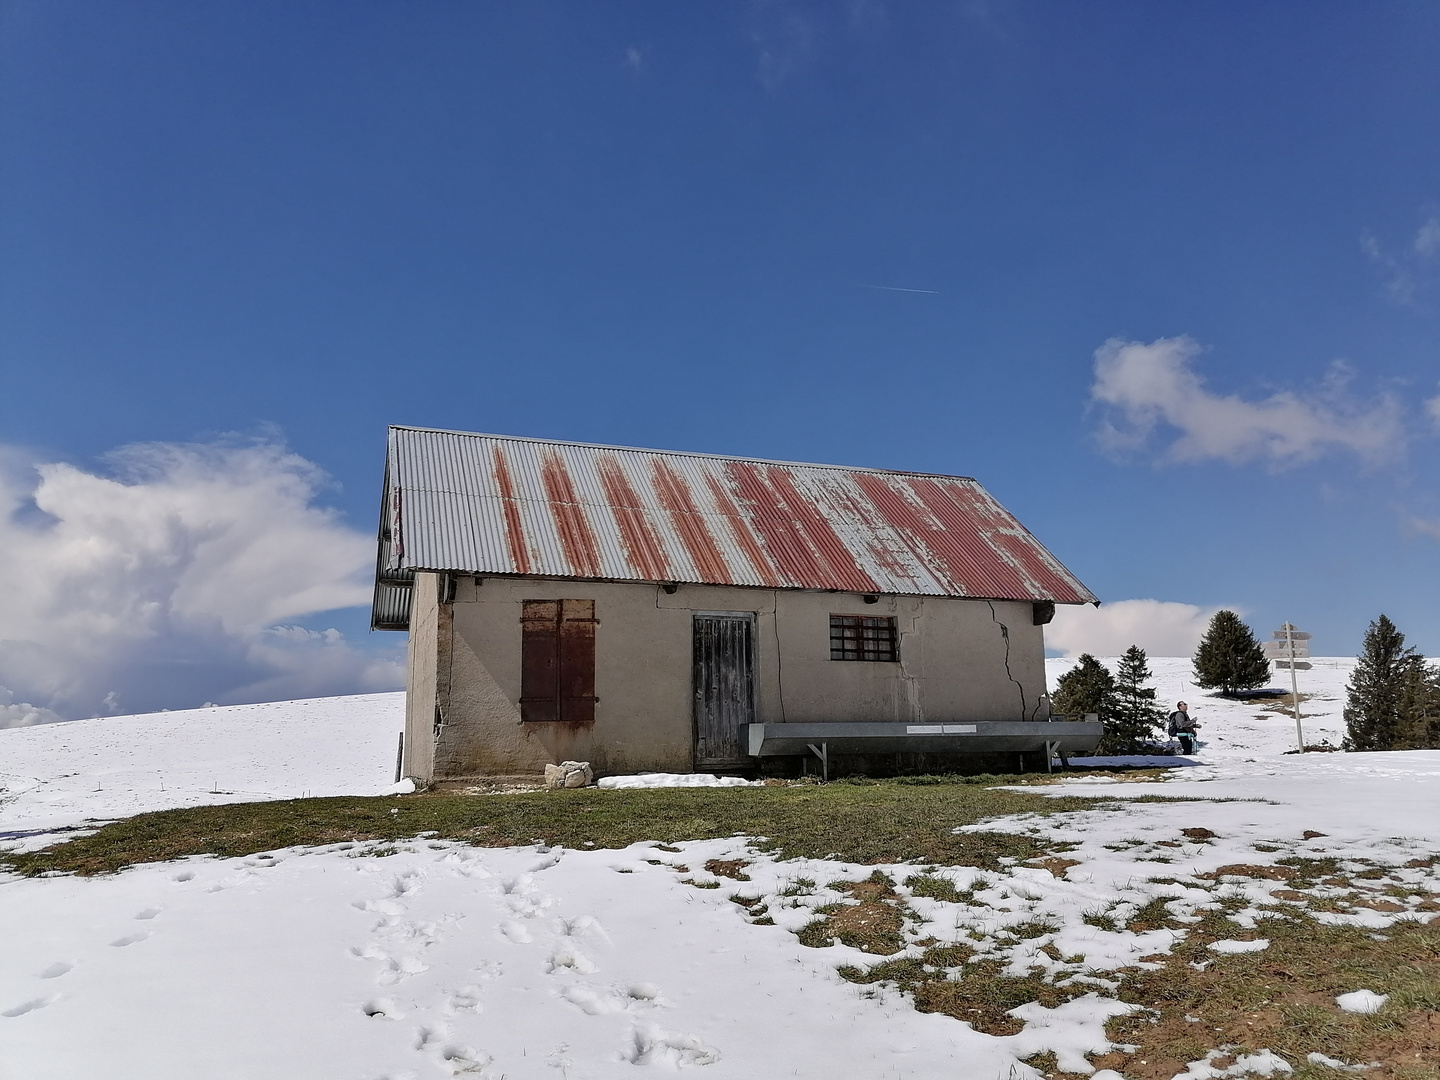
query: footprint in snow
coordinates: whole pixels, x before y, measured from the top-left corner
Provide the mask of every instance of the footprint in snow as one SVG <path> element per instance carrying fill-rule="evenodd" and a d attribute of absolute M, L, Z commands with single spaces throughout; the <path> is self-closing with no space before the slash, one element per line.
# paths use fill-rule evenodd
<path fill-rule="evenodd" d="M 560 993 L 561 998 L 575 1005 L 590 1016 L 610 1015 L 620 1013 L 633 1013 L 638 1010 L 662 1004 L 658 988 L 648 984 L 640 984 L 626 988 L 610 987 L 594 987 L 577 984 L 565 987 Z"/>
<path fill-rule="evenodd" d="M 534 884 L 533 873 L 524 873 L 514 877 L 503 879 L 500 885 L 502 894 L 509 896 L 516 895 L 524 895 L 534 891 Z"/>
<path fill-rule="evenodd" d="M 547 853 L 530 867 L 530 873 L 540 872 L 552 868 L 560 862 L 564 854 L 564 850 L 558 850 Z"/>
<path fill-rule="evenodd" d="M 436 861 L 446 867 L 453 873 L 472 878 L 487 878 L 493 876 L 490 871 L 483 866 L 481 857 L 448 849 L 446 853 Z"/>
<path fill-rule="evenodd" d="M 428 970 L 428 966 L 416 958 L 408 956 L 392 956 L 373 945 L 351 946 L 348 953 L 357 959 L 381 962 L 381 969 L 376 978 L 376 982 L 385 985 L 391 985 L 413 975 Z"/>
<path fill-rule="evenodd" d="M 75 966 L 73 962 L 60 961 L 51 964 L 39 973 L 38 977 L 42 979 L 52 979 L 60 977 L 70 972 Z"/>
<path fill-rule="evenodd" d="M 392 882 L 391 891 L 389 895 L 390 899 L 397 899 L 417 893 L 422 886 L 424 875 L 418 871 L 411 871 L 403 874 L 396 875 Z"/>
<path fill-rule="evenodd" d="M 113 947 L 125 947 L 146 940 L 151 934 L 143 931 L 125 935 L 109 943 Z"/>
<path fill-rule="evenodd" d="M 378 998 L 367 1002 L 362 1007 L 362 1011 L 367 1017 L 390 1020 L 403 1019 L 404 1013 L 398 1009 L 393 1000 L 386 998 Z"/>
<path fill-rule="evenodd" d="M 158 908 L 146 908 L 137 913 L 134 917 L 137 920 L 147 921 L 155 918 L 161 913 L 162 909 Z"/>
<path fill-rule="evenodd" d="M 517 920 L 508 920 L 499 926 L 499 930 L 502 935 L 513 943 L 520 944 L 530 943 L 533 939 L 525 925 Z"/>
<path fill-rule="evenodd" d="M 404 956 L 400 957 L 387 957 L 384 961 L 380 972 L 376 978 L 376 982 L 383 985 L 392 985 L 414 975 L 428 970 L 428 966 L 414 957 Z"/>
<path fill-rule="evenodd" d="M 171 881 L 178 883 L 182 883 L 190 881 L 196 876 L 193 870 L 184 870 L 171 876 Z"/>
<path fill-rule="evenodd" d="M 439 1056 L 455 1075 L 480 1074 L 494 1060 L 492 1056 L 464 1044 L 447 1044 L 439 1051 Z"/>
<path fill-rule="evenodd" d="M 597 966 L 579 950 L 570 944 L 565 944 L 558 947 L 551 955 L 547 963 L 547 973 L 552 974 L 568 969 L 583 974 L 589 974 L 598 970 Z"/>
<path fill-rule="evenodd" d="M 351 906 L 358 910 L 373 912 L 392 917 L 397 917 L 404 914 L 408 910 L 406 905 L 392 898 L 378 900 L 366 899 L 358 899 L 351 902 Z"/>
<path fill-rule="evenodd" d="M 481 988 L 472 984 L 447 992 L 444 1009 L 451 1014 L 459 1012 L 476 1013 L 482 1012 L 482 993 Z"/>
<path fill-rule="evenodd" d="M 490 1055 L 464 1044 L 449 1042 L 449 1029 L 445 1024 L 421 1025 L 417 1030 L 414 1048 L 418 1051 L 433 1055 L 455 1075 L 478 1074 L 494 1060 Z"/>
<path fill-rule="evenodd" d="M 622 1051 L 623 1058 L 635 1065 L 658 1065 L 672 1068 L 690 1065 L 709 1065 L 719 1060 L 720 1052 L 693 1036 L 665 1031 L 656 1025 L 646 1024 L 632 1028 Z"/>
<path fill-rule="evenodd" d="M 587 936 L 592 937 L 608 945 L 611 939 L 599 921 L 592 915 L 581 915 L 573 918 L 562 918 L 558 920 L 559 931 L 562 936 L 574 938 Z"/>
<path fill-rule="evenodd" d="M 18 1017 L 45 1007 L 57 1000 L 59 996 L 58 993 L 46 996 L 35 998 L 0 1012 L 0 1016 L 11 1018 Z"/>

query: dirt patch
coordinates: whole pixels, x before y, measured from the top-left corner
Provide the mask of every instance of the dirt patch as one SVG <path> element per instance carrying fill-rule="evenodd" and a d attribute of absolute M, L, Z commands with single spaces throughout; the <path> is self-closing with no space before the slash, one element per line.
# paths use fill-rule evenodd
<path fill-rule="evenodd" d="M 748 881 L 752 879 L 742 871 L 750 864 L 750 860 L 736 859 L 728 860 L 710 859 L 704 865 L 704 869 L 718 877 L 723 877 L 738 881 Z"/>
<path fill-rule="evenodd" d="M 1193 841 L 1206 841 L 1216 838 L 1218 834 L 1207 828 L 1201 827 L 1190 827 L 1181 830 L 1182 835 Z"/>
<path fill-rule="evenodd" d="M 1050 856 L 1043 858 L 1028 860 L 1026 864 L 1046 870 L 1057 879 L 1063 879 L 1069 867 L 1080 865 L 1080 861 L 1068 859 L 1057 856 Z"/>
<path fill-rule="evenodd" d="M 829 947 L 837 938 L 842 944 L 876 955 L 892 955 L 904 948 L 903 929 L 908 908 L 895 890 L 893 881 L 877 870 L 863 881 L 832 883 L 831 888 L 849 895 L 856 902 L 830 904 L 817 910 L 822 917 L 809 924 L 798 933 L 801 943 L 810 947 Z"/>
<path fill-rule="evenodd" d="M 1289 881 L 1298 874 L 1293 868 L 1271 865 L 1249 864 L 1228 864 L 1209 872 L 1199 874 L 1195 877 L 1211 880 L 1218 880 L 1223 877 L 1230 876 L 1269 880 Z"/>

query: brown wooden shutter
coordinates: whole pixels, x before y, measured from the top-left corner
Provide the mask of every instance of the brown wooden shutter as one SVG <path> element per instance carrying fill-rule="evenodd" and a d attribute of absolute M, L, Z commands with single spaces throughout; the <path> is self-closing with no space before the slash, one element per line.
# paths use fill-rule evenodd
<path fill-rule="evenodd" d="M 538 600 L 522 602 L 522 649 L 521 716 L 524 721 L 554 721 L 591 722 L 595 719 L 595 621 L 593 600 Z"/>
<path fill-rule="evenodd" d="M 522 604 L 522 648 L 521 715 L 523 721 L 553 721 L 560 719 L 559 700 L 559 674 L 560 670 L 559 629 L 560 601 L 527 601 Z"/>
<path fill-rule="evenodd" d="M 593 722 L 595 718 L 595 604 L 593 600 L 563 600 L 561 604 L 561 616 L 559 636 L 560 671 L 559 683 L 560 703 L 560 718 L 565 721 Z"/>

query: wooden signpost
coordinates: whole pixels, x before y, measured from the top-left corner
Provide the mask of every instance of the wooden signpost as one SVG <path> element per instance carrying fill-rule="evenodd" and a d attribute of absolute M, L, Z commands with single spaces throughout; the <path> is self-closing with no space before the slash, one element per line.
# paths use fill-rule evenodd
<path fill-rule="evenodd" d="M 1287 622 L 1272 634 L 1276 640 L 1264 642 L 1262 646 L 1267 658 L 1273 662 L 1277 670 L 1289 668 L 1291 675 L 1293 710 L 1296 726 L 1298 751 L 1303 753 L 1305 749 L 1301 724 L 1298 690 L 1295 672 L 1299 670 L 1309 670 L 1313 667 L 1308 661 L 1310 654 L 1309 642 L 1312 637 L 1311 633 L 1299 631 L 1293 624 Z"/>

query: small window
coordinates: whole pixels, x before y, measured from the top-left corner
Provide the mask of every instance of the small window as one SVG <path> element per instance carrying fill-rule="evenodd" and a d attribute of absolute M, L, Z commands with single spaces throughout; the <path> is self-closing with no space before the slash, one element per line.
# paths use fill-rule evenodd
<path fill-rule="evenodd" d="M 830 615 L 831 660 L 894 662 L 898 660 L 898 637 L 895 618 L 842 615 Z"/>

